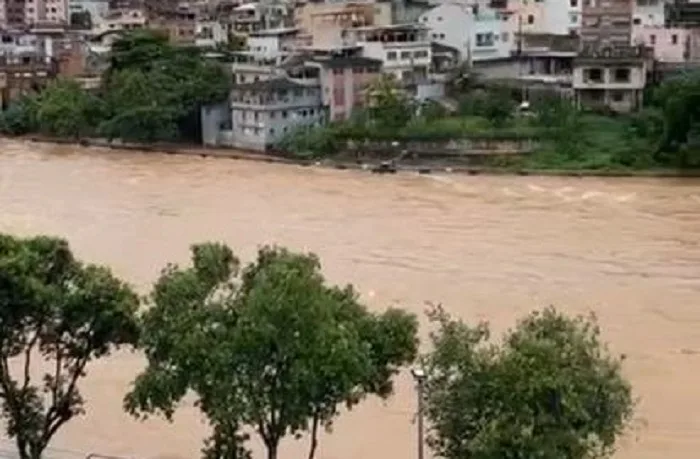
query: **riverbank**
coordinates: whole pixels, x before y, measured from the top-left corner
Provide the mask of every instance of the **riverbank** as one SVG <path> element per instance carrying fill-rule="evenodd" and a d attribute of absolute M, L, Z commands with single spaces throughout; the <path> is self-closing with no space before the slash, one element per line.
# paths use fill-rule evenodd
<path fill-rule="evenodd" d="M 125 150 L 142 153 L 159 153 L 221 158 L 293 165 L 308 167 L 323 167 L 341 170 L 358 170 L 381 174 L 403 173 L 432 174 L 500 175 L 543 176 L 598 177 L 639 177 L 662 178 L 700 178 L 700 169 L 583 169 L 521 168 L 509 166 L 467 166 L 444 159 L 439 161 L 420 161 L 412 160 L 410 164 L 399 161 L 366 160 L 360 161 L 342 157 L 319 160 L 286 157 L 235 149 L 206 147 L 195 145 L 159 143 L 147 144 L 112 142 L 102 139 L 84 139 L 77 141 L 70 139 L 29 135 L 18 137 L 4 137 L 11 139 L 36 143 L 71 145 L 88 148 L 101 148 L 115 150 Z"/>

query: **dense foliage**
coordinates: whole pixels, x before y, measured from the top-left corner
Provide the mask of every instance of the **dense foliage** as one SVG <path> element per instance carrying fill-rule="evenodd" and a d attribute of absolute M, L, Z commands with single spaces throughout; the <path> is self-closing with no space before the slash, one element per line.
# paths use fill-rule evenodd
<path fill-rule="evenodd" d="M 84 412 L 84 405 L 78 386 L 91 360 L 107 356 L 113 348 L 136 342 L 138 328 L 135 315 L 138 304 L 137 296 L 106 268 L 84 264 L 75 259 L 65 241 L 46 237 L 22 239 L 0 234 L 0 403 L 7 435 L 15 439 L 19 455 L 23 459 L 39 459 L 52 438 L 65 423 Z M 44 369 L 39 373 L 37 366 Z"/>
<path fill-rule="evenodd" d="M 241 270 L 237 259 L 228 247 L 216 243 L 193 246 L 191 268 L 168 266 L 154 287 L 151 297 L 152 306 L 144 313 L 141 347 L 148 358 L 148 367 L 136 380 L 133 390 L 126 398 L 126 408 L 133 413 L 161 413 L 170 418 L 179 402 L 189 389 L 198 395 L 200 408 L 212 424 L 214 432 L 204 450 L 208 458 L 248 457 L 243 426 L 260 436 L 270 459 L 277 458 L 280 439 L 308 431 L 311 437 L 310 458 L 315 454 L 319 427 L 330 427 L 342 404 L 350 408 L 371 393 L 385 398 L 392 393 L 392 378 L 399 368 L 413 360 L 417 351 L 417 322 L 415 317 L 400 310 L 391 309 L 381 314 L 370 313 L 360 302 L 352 286 L 340 288 L 327 285 L 321 273 L 319 260 L 313 255 L 295 254 L 284 249 L 264 247 L 260 250 L 256 260 Z"/>
<path fill-rule="evenodd" d="M 551 308 L 530 314 L 497 342 L 491 341 L 488 324 L 473 327 L 449 317 L 440 307 L 430 313 L 437 329 L 431 336 L 433 351 L 425 357 L 427 379 L 425 384 L 427 413 L 431 426 L 429 442 L 437 456 L 449 459 L 533 458 L 554 459 L 588 459 L 608 457 L 612 454 L 616 440 L 626 427 L 632 415 L 633 403 L 630 387 L 621 374 L 619 358 L 611 356 L 600 341 L 599 330 L 594 321 L 586 318 L 567 318 Z"/>
<path fill-rule="evenodd" d="M 230 78 L 219 64 L 204 59 L 199 50 L 195 49 L 171 46 L 164 35 L 148 31 L 139 31 L 126 34 L 113 44 L 109 70 L 98 93 L 92 94 L 80 88 L 77 83 L 60 80 L 51 84 L 40 93 L 26 98 L 9 108 L 0 118 L 0 131 L 13 135 L 37 132 L 53 136 L 78 138 L 96 136 L 127 141 L 168 141 L 180 138 L 195 140 L 199 129 L 199 109 L 204 104 L 225 99 L 229 91 Z"/>

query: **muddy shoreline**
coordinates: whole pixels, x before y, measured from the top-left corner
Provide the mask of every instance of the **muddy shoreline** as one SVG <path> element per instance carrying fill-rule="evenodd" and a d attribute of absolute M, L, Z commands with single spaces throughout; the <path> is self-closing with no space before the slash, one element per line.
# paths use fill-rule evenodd
<path fill-rule="evenodd" d="M 439 162 L 419 161 L 408 164 L 377 159 L 362 161 L 338 158 L 311 159 L 293 158 L 236 149 L 207 147 L 198 145 L 156 143 L 152 144 L 143 144 L 112 142 L 99 139 L 83 139 L 79 141 L 68 139 L 32 135 L 8 138 L 36 143 L 70 145 L 117 150 L 126 150 L 143 153 L 152 152 L 170 154 L 211 157 L 312 167 L 322 167 L 343 170 L 363 170 L 371 173 L 388 174 L 403 172 L 423 174 L 440 174 L 451 173 L 471 175 L 502 175 L 592 177 L 639 177 L 662 178 L 700 178 L 700 169 L 683 170 L 679 169 L 615 170 L 585 169 L 543 169 L 464 165 L 459 163 L 451 164 L 448 158 Z"/>

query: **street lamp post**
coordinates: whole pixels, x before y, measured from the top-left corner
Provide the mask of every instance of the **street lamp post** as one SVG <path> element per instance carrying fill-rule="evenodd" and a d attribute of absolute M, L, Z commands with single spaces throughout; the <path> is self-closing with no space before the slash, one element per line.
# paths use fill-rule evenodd
<path fill-rule="evenodd" d="M 413 377 L 416 382 L 417 388 L 417 445 L 418 459 L 424 459 L 424 384 L 426 375 L 423 369 L 417 368 L 411 369 L 411 372 Z"/>

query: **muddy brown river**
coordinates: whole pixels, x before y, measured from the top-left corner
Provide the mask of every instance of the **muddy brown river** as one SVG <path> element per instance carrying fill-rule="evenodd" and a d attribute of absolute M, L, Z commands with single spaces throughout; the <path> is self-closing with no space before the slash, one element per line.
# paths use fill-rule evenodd
<path fill-rule="evenodd" d="M 80 257 L 107 265 L 144 292 L 167 261 L 187 261 L 189 243 L 216 239 L 229 243 L 243 259 L 250 259 L 259 243 L 275 243 L 320 254 L 329 280 L 354 283 L 372 308 L 396 304 L 422 315 L 427 301 L 440 302 L 454 314 L 473 321 L 487 319 L 501 330 L 532 309 L 552 304 L 571 313 L 596 312 L 612 350 L 628 355 L 625 369 L 640 400 L 634 430 L 622 441 L 616 458 L 696 458 L 700 449 L 700 181 L 680 180 L 393 175 L 388 176 L 207 158 L 127 153 L 0 141 L 0 230 L 24 235 L 47 233 L 67 237 Z M 140 423 L 122 413 L 121 400 L 132 378 L 144 363 L 139 355 L 124 352 L 92 365 L 82 386 L 89 414 L 66 425 L 55 440 L 50 455 L 76 458 L 90 452 L 134 458 L 196 457 L 208 428 L 192 405 L 184 404 L 172 425 L 156 418 Z M 338 420 L 333 433 L 322 436 L 318 457 L 324 459 L 415 458 L 415 394 L 408 375 L 399 377 L 397 394 L 386 404 L 371 400 Z M 282 446 L 282 457 L 299 458 L 308 451 L 306 441 L 287 440 Z"/>

